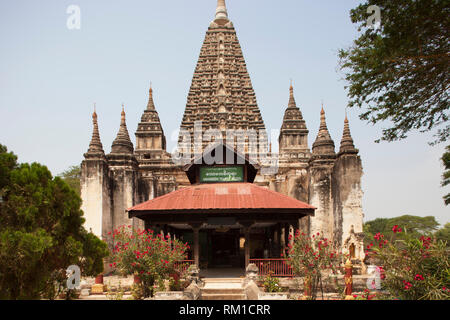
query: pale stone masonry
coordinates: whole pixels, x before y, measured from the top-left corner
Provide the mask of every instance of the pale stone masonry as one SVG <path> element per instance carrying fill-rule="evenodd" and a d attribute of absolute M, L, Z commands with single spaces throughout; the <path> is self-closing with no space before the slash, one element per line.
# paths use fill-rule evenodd
<path fill-rule="evenodd" d="M 364 256 L 362 225 L 363 219 L 361 178 L 363 173 L 361 161 L 351 136 L 347 117 L 344 122 L 343 134 L 338 154 L 327 127 L 324 108 L 320 114 L 320 128 L 311 150 L 308 145 L 308 130 L 301 111 L 296 104 L 292 84 L 279 136 L 279 166 L 277 174 L 265 175 L 259 174 L 255 180 L 257 184 L 313 205 L 317 208 L 314 217 L 301 219 L 298 226 L 281 225 L 273 240 L 282 247 L 287 245 L 289 234 L 293 234 L 293 228 L 299 227 L 309 234 L 322 233 L 345 252 L 351 252 L 354 258 L 362 260 Z M 130 141 L 123 109 L 117 138 L 113 142 L 110 154 L 105 155 L 100 139 L 96 113 L 93 114 L 93 131 L 92 140 L 82 162 L 81 195 L 87 228 L 111 243 L 108 233 L 123 224 L 132 224 L 136 227 L 143 227 L 142 221 L 129 219 L 125 210 L 134 205 L 165 194 L 190 184 L 180 165 L 175 165 L 166 149 L 166 138 L 153 99 L 153 91 L 150 87 L 148 104 L 143 113 L 136 132 L 136 147 Z M 202 130 L 214 129 L 224 134 L 226 130 L 254 130 L 258 135 L 258 148 L 268 148 L 267 137 L 260 134 L 265 128 L 239 42 L 233 24 L 229 19 L 225 1 L 219 0 L 214 21 L 210 24 L 203 43 L 188 95 L 185 111 L 180 128 L 193 135 L 195 121 L 202 121 Z M 248 152 L 248 140 L 244 140 L 243 151 Z"/>

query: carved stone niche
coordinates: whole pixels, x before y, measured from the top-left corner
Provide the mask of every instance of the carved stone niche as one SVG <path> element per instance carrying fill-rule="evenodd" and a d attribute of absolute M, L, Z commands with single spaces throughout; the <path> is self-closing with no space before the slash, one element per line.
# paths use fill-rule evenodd
<path fill-rule="evenodd" d="M 344 247 L 350 255 L 350 259 L 355 260 L 361 260 L 361 255 L 363 243 L 364 234 L 362 233 L 355 233 L 353 224 L 352 226 L 351 224 L 350 234 L 344 242 Z"/>

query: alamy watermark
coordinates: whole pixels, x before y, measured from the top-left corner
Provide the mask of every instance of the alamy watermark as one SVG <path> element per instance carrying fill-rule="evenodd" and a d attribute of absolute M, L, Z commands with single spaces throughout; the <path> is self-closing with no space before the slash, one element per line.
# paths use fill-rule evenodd
<path fill-rule="evenodd" d="M 80 30 L 81 28 L 81 10 L 79 6 L 77 5 L 71 5 L 67 7 L 66 12 L 69 15 L 66 22 L 66 25 L 69 30 Z"/>
<path fill-rule="evenodd" d="M 75 265 L 70 265 L 66 270 L 66 274 L 68 278 L 66 284 L 68 289 L 78 289 L 80 288 L 80 284 L 81 274 L 79 266 Z"/>
<path fill-rule="evenodd" d="M 367 279 L 366 284 L 368 289 L 371 290 L 380 290 L 381 288 L 381 274 L 382 270 L 380 267 L 376 267 L 376 269 L 371 273 L 368 275 L 372 275 Z"/>
<path fill-rule="evenodd" d="M 368 18 L 366 22 L 367 28 L 371 28 L 376 30 L 381 28 L 381 10 L 379 6 L 376 5 L 372 5 L 367 8 L 367 14 L 371 14 Z"/>

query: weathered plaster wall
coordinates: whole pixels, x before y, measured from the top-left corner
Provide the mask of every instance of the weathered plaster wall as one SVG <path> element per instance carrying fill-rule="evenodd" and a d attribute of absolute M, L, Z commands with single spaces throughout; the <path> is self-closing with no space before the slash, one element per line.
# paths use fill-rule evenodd
<path fill-rule="evenodd" d="M 336 162 L 333 173 L 333 188 L 334 210 L 336 219 L 333 223 L 340 228 L 335 228 L 335 239 L 338 245 L 343 246 L 344 252 L 348 252 L 350 245 L 354 242 L 356 258 L 364 258 L 362 239 L 363 225 L 363 217 L 362 200 L 363 194 L 361 186 L 361 180 L 363 173 L 360 157 L 355 154 L 343 155 L 339 157 Z"/>
<path fill-rule="evenodd" d="M 315 212 L 315 216 L 310 218 L 310 234 L 313 235 L 319 232 L 329 239 L 333 239 L 334 226 L 333 223 L 334 219 L 333 214 L 333 204 L 331 186 L 332 181 L 331 180 L 332 166 L 314 166 L 310 169 L 311 173 L 310 194 L 310 199 L 309 203 L 317 208 Z"/>
<path fill-rule="evenodd" d="M 86 221 L 84 226 L 87 230 L 92 232 L 99 237 L 105 239 L 105 234 L 106 230 L 109 230 L 110 224 L 111 210 L 110 185 L 108 168 L 105 161 L 98 160 L 86 160 L 82 162 L 81 169 L 81 180 L 80 180 L 82 204 L 81 209 L 83 210 Z M 103 223 L 104 219 L 108 220 L 109 217 L 109 223 L 105 224 Z"/>

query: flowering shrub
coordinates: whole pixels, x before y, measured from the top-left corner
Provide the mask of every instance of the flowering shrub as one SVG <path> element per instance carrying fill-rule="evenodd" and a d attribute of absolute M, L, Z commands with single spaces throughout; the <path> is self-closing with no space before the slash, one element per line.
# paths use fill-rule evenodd
<path fill-rule="evenodd" d="M 168 279 L 170 275 L 176 272 L 173 264 L 186 258 L 187 243 L 183 245 L 180 241 L 170 239 L 168 236 L 164 237 L 160 234 L 155 235 L 152 230 L 132 230 L 131 226 L 126 227 L 122 226 L 114 231 L 113 236 L 115 242 L 115 246 L 113 252 L 113 261 L 109 266 L 116 268 L 124 274 L 132 274 L 137 275 L 139 279 L 138 288 L 139 295 L 143 297 L 151 297 L 154 293 L 154 284 L 160 280 Z"/>
<path fill-rule="evenodd" d="M 377 294 L 375 293 L 371 293 L 369 289 L 365 289 L 363 293 L 361 295 L 355 294 L 352 296 L 357 300 L 372 300 L 377 299 Z"/>
<path fill-rule="evenodd" d="M 311 299 L 315 299 L 320 286 L 323 295 L 322 284 L 322 273 L 327 272 L 330 274 L 337 274 L 339 268 L 343 260 L 343 254 L 333 249 L 328 239 L 323 237 L 318 233 L 309 238 L 298 230 L 297 230 L 294 238 L 293 245 L 289 244 L 289 253 L 288 262 L 293 269 L 294 273 L 300 276 L 304 277 L 305 286 L 307 294 Z M 290 240 L 292 239 L 290 235 Z"/>
<path fill-rule="evenodd" d="M 384 235 L 377 233 L 374 238 L 375 243 L 370 243 L 367 247 L 366 255 L 375 257 L 379 260 L 383 267 L 384 274 L 383 287 L 388 290 L 390 294 L 401 299 L 413 300 L 422 299 L 450 299 L 450 290 L 448 289 L 450 285 L 450 267 L 449 258 L 445 243 L 441 241 L 433 241 L 430 237 L 422 236 L 418 239 L 405 235 L 403 240 L 395 240 L 395 235 L 403 230 L 396 225 L 392 229 L 394 233 L 394 237 L 389 241 L 385 239 Z"/>

